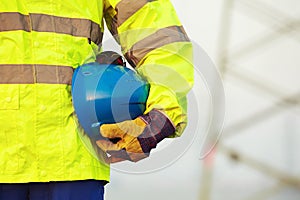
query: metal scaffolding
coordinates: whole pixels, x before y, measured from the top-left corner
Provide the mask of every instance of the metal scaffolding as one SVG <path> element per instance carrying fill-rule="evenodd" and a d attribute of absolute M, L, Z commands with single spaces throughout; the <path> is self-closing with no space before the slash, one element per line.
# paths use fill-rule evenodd
<path fill-rule="evenodd" d="M 288 94 L 284 92 L 274 83 L 267 82 L 245 70 L 240 67 L 239 58 L 247 59 L 252 53 L 269 45 L 281 37 L 287 36 L 300 46 L 300 18 L 290 16 L 273 6 L 262 0 L 224 0 L 223 3 L 218 41 L 218 56 L 217 64 L 225 83 L 228 77 L 232 77 L 240 83 L 246 85 L 253 87 L 257 90 L 272 96 L 276 101 L 272 102 L 266 107 L 248 116 L 244 116 L 232 124 L 225 126 L 222 135 L 222 140 L 220 140 L 215 148 L 215 153 L 224 155 L 229 159 L 248 166 L 257 171 L 276 180 L 278 183 L 246 198 L 247 200 L 266 199 L 271 197 L 283 188 L 290 187 L 300 189 L 300 176 L 296 177 L 265 162 L 260 161 L 255 158 L 238 151 L 227 145 L 222 141 L 243 133 L 241 132 L 250 128 L 277 114 L 279 114 L 289 109 L 299 108 L 300 104 L 300 89 L 292 94 Z M 257 34 L 253 39 L 244 41 L 232 48 L 230 48 L 232 44 L 232 33 L 234 16 L 233 12 L 239 12 L 262 25 L 268 27 L 268 31 Z M 212 166 L 204 165 L 202 175 L 202 187 L 200 191 L 200 200 L 211 200 L 214 168 L 218 167 L 216 163 Z"/>

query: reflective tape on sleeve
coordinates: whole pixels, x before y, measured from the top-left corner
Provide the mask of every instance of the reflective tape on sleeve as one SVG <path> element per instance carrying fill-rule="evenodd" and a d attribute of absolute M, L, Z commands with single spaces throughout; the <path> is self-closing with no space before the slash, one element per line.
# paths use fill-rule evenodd
<path fill-rule="evenodd" d="M 134 44 L 130 49 L 125 55 L 125 56 L 132 66 L 135 67 L 144 57 L 147 54 L 151 51 L 158 48 L 162 47 L 162 46 L 176 42 L 185 42 L 190 41 L 182 26 L 170 26 L 172 27 L 168 27 L 160 29 L 154 33 Z"/>

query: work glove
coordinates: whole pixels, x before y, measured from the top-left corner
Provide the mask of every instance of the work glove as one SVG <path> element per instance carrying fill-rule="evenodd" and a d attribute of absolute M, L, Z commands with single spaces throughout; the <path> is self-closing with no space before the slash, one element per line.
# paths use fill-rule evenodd
<path fill-rule="evenodd" d="M 104 124 L 100 126 L 100 133 L 103 137 L 108 139 L 102 139 L 95 142 L 105 152 L 111 156 L 107 159 L 109 163 L 113 163 L 122 161 L 127 160 L 134 162 L 136 162 L 149 156 L 151 150 L 156 147 L 158 143 L 175 132 L 175 127 L 165 114 L 158 110 L 154 109 L 147 114 L 140 116 L 133 120 L 129 120 L 113 124 Z"/>

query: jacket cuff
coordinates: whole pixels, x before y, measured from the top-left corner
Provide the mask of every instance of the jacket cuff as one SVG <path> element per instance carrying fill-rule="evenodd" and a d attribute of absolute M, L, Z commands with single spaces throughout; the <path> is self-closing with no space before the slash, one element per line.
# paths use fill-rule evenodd
<path fill-rule="evenodd" d="M 173 124 L 169 118 L 164 114 L 161 111 L 153 109 L 155 110 L 151 110 L 148 114 L 144 115 L 141 117 L 147 124 L 147 125 L 143 132 L 138 138 L 142 148 L 145 153 L 149 153 L 151 149 L 156 147 L 157 144 L 165 138 L 175 133 L 175 128 Z"/>

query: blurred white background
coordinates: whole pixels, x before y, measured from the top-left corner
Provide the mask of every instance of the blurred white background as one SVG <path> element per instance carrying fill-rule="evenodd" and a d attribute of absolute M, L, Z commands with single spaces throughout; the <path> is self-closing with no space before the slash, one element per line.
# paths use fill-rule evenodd
<path fill-rule="evenodd" d="M 189 126 L 182 137 L 177 139 L 184 141 L 187 147 L 181 156 L 164 168 L 146 173 L 134 173 L 134 167 L 128 172 L 120 171 L 118 167 L 113 167 L 111 174 L 111 183 L 106 186 L 106 200 L 214 200 L 300 200 L 300 194 L 300 141 L 300 14 L 300 0 L 214 0 L 210 1 L 198 0 L 172 0 L 179 16 L 191 40 L 200 45 L 214 62 L 220 72 L 225 90 L 226 110 L 226 117 L 221 137 L 215 149 L 203 160 L 200 155 L 210 110 L 209 93 L 205 87 L 205 80 L 197 79 L 195 85 L 189 96 L 189 110 L 195 111 L 195 105 L 199 114 Z M 163 149 L 171 141 L 167 141 L 159 146 L 155 156 L 159 156 L 159 148 Z M 196 132 L 194 127 L 196 122 L 198 128 Z"/>

